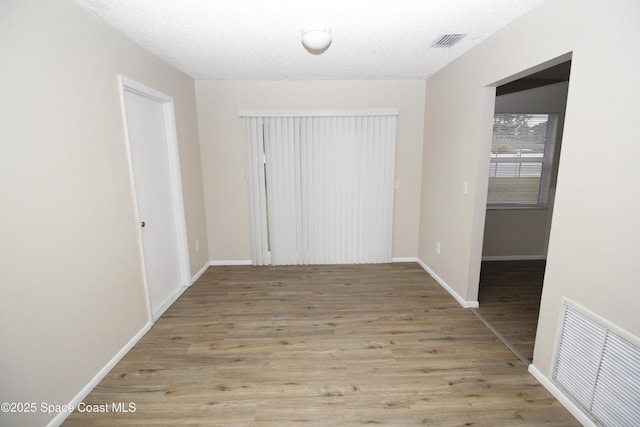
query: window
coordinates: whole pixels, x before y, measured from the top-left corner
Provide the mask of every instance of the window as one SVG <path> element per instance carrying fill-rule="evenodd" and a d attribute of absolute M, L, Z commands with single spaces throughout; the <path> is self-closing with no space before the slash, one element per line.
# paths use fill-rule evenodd
<path fill-rule="evenodd" d="M 391 262 L 392 244 L 396 117 L 398 113 L 396 109 L 362 109 L 355 110 L 240 110 L 245 126 L 245 143 L 251 227 L 252 262 L 256 265 L 293 265 Z"/>
<path fill-rule="evenodd" d="M 495 113 L 491 152 L 488 197 L 488 206 L 496 208 L 505 207 L 538 207 L 546 205 L 549 190 L 554 141 L 556 137 L 557 114 Z"/>

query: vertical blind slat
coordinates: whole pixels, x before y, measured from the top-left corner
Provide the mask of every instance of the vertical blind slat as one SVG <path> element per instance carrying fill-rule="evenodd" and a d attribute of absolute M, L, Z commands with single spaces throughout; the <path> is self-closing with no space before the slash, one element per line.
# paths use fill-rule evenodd
<path fill-rule="evenodd" d="M 247 173 L 249 192 L 249 202 L 251 211 L 254 212 L 250 225 L 250 229 L 252 249 L 252 260 L 254 265 L 263 265 L 268 263 L 266 246 L 267 244 L 265 207 L 266 197 L 263 184 L 264 180 L 262 142 L 263 137 L 262 132 L 262 119 L 253 117 L 245 120 L 245 134 L 247 139 L 245 148 L 247 155 L 248 170 Z"/>
<path fill-rule="evenodd" d="M 393 191 L 395 152 L 395 116 L 325 116 L 317 117 L 245 117 L 245 135 L 251 216 L 252 259 L 254 264 L 326 264 L 390 262 L 392 253 Z"/>

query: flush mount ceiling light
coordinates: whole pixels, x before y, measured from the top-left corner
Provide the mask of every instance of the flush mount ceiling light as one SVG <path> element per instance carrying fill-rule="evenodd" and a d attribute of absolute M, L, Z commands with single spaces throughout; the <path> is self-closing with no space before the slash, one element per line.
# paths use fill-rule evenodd
<path fill-rule="evenodd" d="M 315 24 L 304 27 L 302 31 L 302 43 L 307 49 L 313 53 L 320 53 L 326 49 L 331 43 L 331 32 L 328 26 L 320 24 Z"/>

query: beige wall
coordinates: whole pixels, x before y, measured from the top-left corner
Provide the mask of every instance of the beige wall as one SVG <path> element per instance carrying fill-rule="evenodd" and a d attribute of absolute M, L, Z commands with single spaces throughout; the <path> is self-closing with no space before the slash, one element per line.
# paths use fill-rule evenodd
<path fill-rule="evenodd" d="M 640 57 L 635 54 L 640 36 L 640 4 L 633 0 L 591 1 L 549 0 L 425 81 L 210 82 L 194 82 L 113 31 L 67 0 L 5 0 L 0 4 L 1 110 L 0 177 L 0 278 L 3 294 L 0 303 L 0 401 L 68 402 L 148 322 L 116 75 L 123 74 L 175 98 L 192 274 L 210 260 L 249 260 L 248 212 L 239 108 L 328 107 L 399 107 L 396 174 L 402 185 L 396 193 L 393 257 L 418 257 L 466 300 L 476 299 L 485 214 L 487 174 L 494 96 L 490 86 L 552 59 L 573 51 L 573 64 L 562 154 L 534 363 L 545 374 L 550 375 L 562 299 L 569 298 L 639 338 L 640 332 L 635 306 L 640 294 L 634 266 L 640 256 L 640 169 L 636 164 L 640 154 L 634 125 L 638 116 Z M 0 425 L 40 425 L 52 418 L 44 414 L 16 417 L 0 414 Z M 435 241 L 442 244 L 442 254 L 435 255 Z M 469 195 L 461 192 L 464 181 L 469 182 Z M 195 239 L 204 246 L 199 253 L 194 251 Z M 197 125 L 194 96 L 198 101 Z"/>
<path fill-rule="evenodd" d="M 555 150 L 548 203 L 545 207 L 530 209 L 487 209 L 485 222 L 482 254 L 483 258 L 500 259 L 523 258 L 546 258 L 555 189 L 555 181 L 563 128 L 568 86 L 568 82 L 564 82 L 522 91 L 496 97 L 495 106 L 495 111 L 501 113 L 553 113 L 558 114 L 558 130 L 556 135 Z"/>
<path fill-rule="evenodd" d="M 400 180 L 400 187 L 395 193 L 393 257 L 417 257 L 418 210 L 419 206 L 424 106 L 424 81 L 196 81 L 196 89 L 209 239 L 209 251 L 213 261 L 250 260 L 249 219 L 247 189 L 246 185 L 242 119 L 238 115 L 238 110 L 244 108 L 269 108 L 396 107 L 400 110 L 397 125 L 396 177 Z"/>
<path fill-rule="evenodd" d="M 149 320 L 142 276 L 142 267 L 122 122 L 117 75 L 122 74 L 174 97 L 190 247 L 199 238 L 205 249 L 190 254 L 193 274 L 208 262 L 193 81 L 103 25 L 68 0 L 3 0 L 0 4 L 0 83 L 2 87 L 0 101 L 0 200 L 0 279 L 2 294 L 0 301 L 0 401 L 67 404 Z M 40 413 L 29 415 L 0 414 L 0 425 L 44 425 L 54 416 Z"/>
<path fill-rule="evenodd" d="M 576 0 L 548 0 L 443 69 L 427 81 L 425 114 L 424 173 L 422 197 L 419 257 L 465 299 L 476 299 L 486 197 L 490 132 L 487 126 L 493 112 L 493 91 L 484 87 L 503 82 L 511 76 L 573 51 L 573 58 L 560 167 L 534 358 L 535 368 L 550 377 L 563 298 L 571 299 L 638 338 L 640 331 L 636 306 L 640 296 L 635 265 L 640 257 L 640 167 L 636 164 L 640 151 L 634 124 L 639 116 L 640 83 L 637 77 L 640 64 L 636 41 L 640 40 L 640 4 L 634 0 L 617 0 L 606 3 Z M 459 193 L 459 184 L 469 178 L 471 191 L 467 197 Z M 435 239 L 443 239 L 442 254 L 437 256 L 434 250 Z"/>
<path fill-rule="evenodd" d="M 482 260 L 540 259 L 545 259 L 550 221 L 550 212 L 547 208 L 514 210 L 504 209 L 493 209 L 487 210 L 484 232 Z"/>

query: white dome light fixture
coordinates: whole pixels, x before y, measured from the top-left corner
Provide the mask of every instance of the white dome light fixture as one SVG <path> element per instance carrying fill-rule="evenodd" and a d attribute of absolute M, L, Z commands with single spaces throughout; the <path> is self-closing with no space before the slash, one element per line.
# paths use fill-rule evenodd
<path fill-rule="evenodd" d="M 315 24 L 304 27 L 302 31 L 302 44 L 312 53 L 321 53 L 328 48 L 331 42 L 331 30 L 327 25 L 319 24 Z"/>

